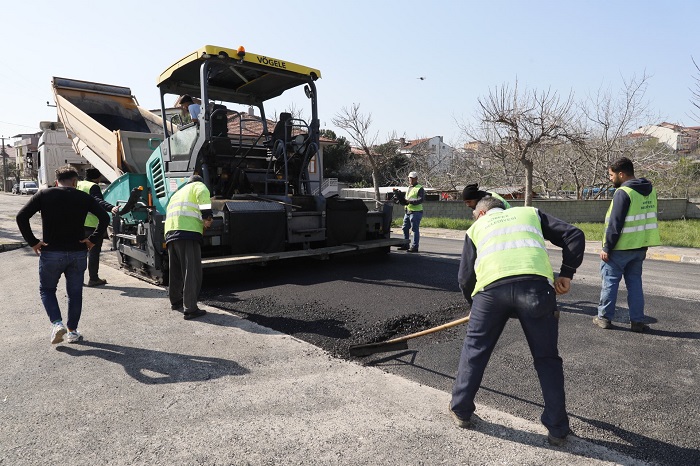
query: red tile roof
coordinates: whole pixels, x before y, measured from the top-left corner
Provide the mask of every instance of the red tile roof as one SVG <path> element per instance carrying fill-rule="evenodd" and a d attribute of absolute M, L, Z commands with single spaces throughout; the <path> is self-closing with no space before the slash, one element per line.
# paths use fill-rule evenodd
<path fill-rule="evenodd" d="M 256 138 L 263 134 L 263 126 L 262 117 L 255 115 L 251 115 L 247 113 L 229 112 L 227 124 L 228 134 L 232 136 L 236 136 L 240 135 L 245 138 Z M 273 131 L 277 121 L 266 119 L 267 128 L 270 133 Z M 332 145 L 336 141 L 328 138 L 321 137 L 319 142 L 323 145 Z M 292 134 L 299 134 L 303 132 L 301 127 L 292 127 Z"/>

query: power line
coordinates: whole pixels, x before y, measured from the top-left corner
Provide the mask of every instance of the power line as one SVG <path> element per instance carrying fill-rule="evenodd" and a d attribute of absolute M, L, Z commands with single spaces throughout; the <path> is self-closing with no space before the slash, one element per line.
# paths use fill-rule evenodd
<path fill-rule="evenodd" d="M 40 129 L 36 126 L 31 126 L 13 123 L 4 121 L 0 121 L 0 123 L 9 125 L 22 127 L 35 129 L 37 130 Z"/>

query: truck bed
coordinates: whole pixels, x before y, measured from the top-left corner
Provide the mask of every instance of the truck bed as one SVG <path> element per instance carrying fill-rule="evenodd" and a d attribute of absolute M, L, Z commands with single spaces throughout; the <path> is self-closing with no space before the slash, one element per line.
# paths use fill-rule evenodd
<path fill-rule="evenodd" d="M 52 84 L 59 118 L 63 123 L 76 151 L 95 167 L 111 182 L 126 172 L 133 173 L 146 173 L 146 161 L 153 151 L 149 140 L 155 138 L 162 140 L 162 119 L 157 115 L 139 106 L 129 88 L 63 78 L 53 77 Z"/>

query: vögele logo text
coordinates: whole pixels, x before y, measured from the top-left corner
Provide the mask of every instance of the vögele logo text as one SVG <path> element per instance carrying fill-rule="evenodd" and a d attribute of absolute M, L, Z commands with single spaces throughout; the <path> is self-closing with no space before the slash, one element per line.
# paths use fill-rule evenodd
<path fill-rule="evenodd" d="M 258 56 L 258 62 L 265 65 L 272 66 L 283 69 L 286 69 L 286 62 L 275 59 L 273 59 L 263 56 Z"/>

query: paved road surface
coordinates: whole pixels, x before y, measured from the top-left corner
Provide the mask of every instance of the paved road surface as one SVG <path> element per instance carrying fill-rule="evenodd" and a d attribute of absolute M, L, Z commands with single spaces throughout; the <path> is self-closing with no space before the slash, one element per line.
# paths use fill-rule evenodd
<path fill-rule="evenodd" d="M 86 290 L 87 309 L 81 327 L 87 338 L 83 344 L 52 347 L 47 343 L 49 329 L 38 298 L 35 256 L 25 247 L 0 254 L 6 274 L 0 276 L 0 316 L 5 324 L 4 364 L 0 395 L 0 457 L 10 464 L 43 464 L 64 460 L 66 452 L 76 452 L 75 464 L 546 464 L 642 464 L 642 459 L 663 464 L 698 463 L 698 311 L 692 293 L 673 298 L 672 285 L 649 284 L 661 290 L 649 299 L 655 331 L 648 336 L 622 331 L 598 331 L 590 325 L 591 299 L 597 292 L 593 266 L 577 276 L 572 293 L 562 303 L 562 353 L 566 365 L 569 403 L 574 429 L 582 436 L 563 450 L 547 447 L 538 421 L 540 398 L 518 324 L 508 325 L 480 393 L 478 412 L 482 420 L 474 431 L 454 429 L 444 412 L 464 330 L 459 328 L 412 342 L 409 351 L 350 361 L 332 357 L 307 341 L 342 357 L 348 345 L 377 335 L 440 323 L 465 314 L 465 305 L 454 284 L 459 243 L 436 240 L 419 255 L 393 253 L 378 261 L 298 262 L 266 269 L 245 269 L 209 281 L 204 292 L 207 301 L 220 307 L 198 321 L 186 322 L 169 309 L 164 291 L 105 266 L 108 287 Z M 698 266 L 667 263 L 667 270 L 649 262 L 646 273 L 674 283 L 697 282 Z M 0 194 L 0 236 L 5 244 L 12 241 L 17 197 Z"/>

